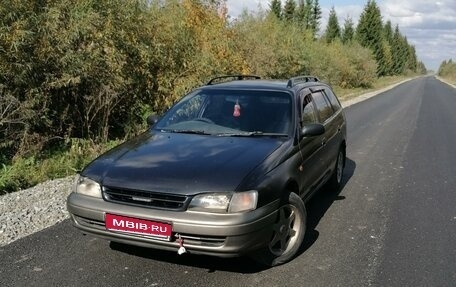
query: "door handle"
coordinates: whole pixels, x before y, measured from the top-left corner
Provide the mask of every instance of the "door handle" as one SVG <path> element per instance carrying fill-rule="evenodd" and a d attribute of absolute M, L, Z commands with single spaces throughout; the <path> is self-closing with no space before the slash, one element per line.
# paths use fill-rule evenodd
<path fill-rule="evenodd" d="M 322 146 L 325 145 L 326 145 L 326 138 L 323 138 L 321 144 L 322 142 Z"/>

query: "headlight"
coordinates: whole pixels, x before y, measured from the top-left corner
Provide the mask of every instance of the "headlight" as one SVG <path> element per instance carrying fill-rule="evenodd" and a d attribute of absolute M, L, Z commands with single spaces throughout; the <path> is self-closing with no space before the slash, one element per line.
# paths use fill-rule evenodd
<path fill-rule="evenodd" d="M 246 191 L 248 192 L 244 192 L 234 193 L 231 199 L 231 200 L 228 211 L 230 213 L 240 212 L 253 210 L 256 209 L 258 198 L 258 192 L 256 191 Z"/>
<path fill-rule="evenodd" d="M 101 190 L 101 186 L 96 182 L 86 177 L 80 176 L 78 176 L 75 183 L 74 192 L 85 195 L 100 198 L 102 198 Z"/>
<path fill-rule="evenodd" d="M 191 202 L 188 209 L 192 211 L 214 212 L 217 213 L 232 213 L 243 212 L 255 209 L 257 205 L 258 195 L 257 191 L 249 191 L 245 192 L 223 193 L 211 193 L 201 194 L 194 197 Z"/>

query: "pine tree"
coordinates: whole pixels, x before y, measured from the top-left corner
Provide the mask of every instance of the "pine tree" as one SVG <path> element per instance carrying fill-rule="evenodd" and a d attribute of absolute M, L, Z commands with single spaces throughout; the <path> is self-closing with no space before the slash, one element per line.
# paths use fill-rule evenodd
<path fill-rule="evenodd" d="M 393 36 L 392 25 L 390 20 L 388 20 L 384 26 L 383 31 L 383 36 L 384 40 L 383 45 L 384 45 L 385 57 L 387 57 L 387 59 L 385 59 L 385 74 L 388 75 L 394 75 L 393 66 L 392 46 L 393 40 Z"/>
<path fill-rule="evenodd" d="M 285 20 L 289 21 L 293 21 L 296 13 L 296 2 L 293 0 L 287 0 L 285 3 L 283 12 L 283 16 Z"/>
<path fill-rule="evenodd" d="M 353 20 L 349 17 L 345 19 L 344 28 L 342 34 L 342 41 L 344 44 L 347 43 L 351 42 L 353 40 L 355 32 Z"/>
<path fill-rule="evenodd" d="M 426 67 L 423 62 L 419 61 L 417 64 L 417 70 L 416 70 L 418 73 L 423 75 L 427 73 L 428 72 Z"/>
<path fill-rule="evenodd" d="M 408 59 L 407 68 L 411 71 L 417 71 L 418 63 L 417 57 L 416 54 L 416 50 L 414 46 L 413 45 L 409 45 L 409 55 Z"/>
<path fill-rule="evenodd" d="M 329 17 L 325 33 L 325 38 L 327 43 L 333 42 L 336 39 L 340 39 L 341 37 L 341 31 L 338 21 L 337 14 L 335 10 L 334 6 L 333 6 L 330 11 Z"/>
<path fill-rule="evenodd" d="M 310 23 L 310 27 L 315 37 L 319 30 L 320 20 L 322 15 L 321 8 L 319 4 L 319 0 L 315 0 L 312 7 L 311 14 Z"/>
<path fill-rule="evenodd" d="M 296 15 L 295 17 L 297 22 L 301 27 L 306 28 L 306 14 L 307 16 L 306 9 L 307 8 L 304 1 L 305 0 L 299 0 L 296 10 Z"/>
<path fill-rule="evenodd" d="M 374 0 L 369 0 L 364 9 L 360 17 L 356 32 L 356 37 L 359 42 L 362 46 L 370 48 L 373 52 L 378 65 L 377 70 L 377 76 L 383 76 L 387 70 L 387 67 L 385 67 L 384 54 L 383 43 L 382 45 L 383 37 L 383 26 L 381 13 L 379 8 Z"/>
<path fill-rule="evenodd" d="M 306 0 L 304 4 L 304 1 L 302 0 L 300 1 L 300 5 L 298 8 L 299 14 L 301 14 L 300 17 L 301 24 L 303 28 L 307 29 L 311 29 L 312 10 L 313 4 L 313 0 Z"/>
<path fill-rule="evenodd" d="M 440 76 L 442 76 L 444 72 L 446 67 L 448 64 L 446 60 L 444 60 L 440 65 L 438 70 L 437 73 Z"/>
<path fill-rule="evenodd" d="M 393 61 L 391 47 L 387 40 L 383 38 L 382 43 L 382 50 L 381 55 L 382 55 L 380 64 L 379 65 L 382 69 L 381 71 L 383 75 L 393 75 L 392 69 L 393 65 Z"/>
<path fill-rule="evenodd" d="M 384 36 L 385 38 L 391 46 L 393 38 L 393 34 L 392 25 L 390 20 L 388 20 L 385 25 L 384 28 Z"/>
<path fill-rule="evenodd" d="M 270 3 L 270 13 L 272 13 L 279 19 L 283 18 L 282 17 L 282 10 L 281 1 L 279 0 L 272 0 Z"/>
<path fill-rule="evenodd" d="M 392 70 L 393 74 L 398 75 L 402 74 L 405 70 L 405 67 L 408 56 L 405 54 L 404 43 L 404 39 L 400 32 L 399 28 L 397 25 L 393 36 L 393 41 L 391 47 L 392 52 L 393 64 Z"/>

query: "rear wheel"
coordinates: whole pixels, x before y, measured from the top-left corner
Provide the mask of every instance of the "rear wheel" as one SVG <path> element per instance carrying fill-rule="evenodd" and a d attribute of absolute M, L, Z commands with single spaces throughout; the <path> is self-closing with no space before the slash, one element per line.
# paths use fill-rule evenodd
<path fill-rule="evenodd" d="M 276 222 L 273 226 L 273 233 L 267 246 L 253 254 L 252 253 L 252 258 L 259 263 L 270 266 L 276 266 L 288 262 L 295 256 L 303 241 L 306 230 L 306 218 L 307 218 L 305 206 L 301 198 L 296 193 L 290 193 L 288 197 L 278 211 L 278 217 Z"/>
<path fill-rule="evenodd" d="M 337 191 L 340 189 L 342 181 L 343 174 L 343 170 L 345 165 L 345 153 L 343 149 L 341 148 L 338 153 L 336 164 L 332 175 L 328 183 L 329 188 L 333 190 Z"/>

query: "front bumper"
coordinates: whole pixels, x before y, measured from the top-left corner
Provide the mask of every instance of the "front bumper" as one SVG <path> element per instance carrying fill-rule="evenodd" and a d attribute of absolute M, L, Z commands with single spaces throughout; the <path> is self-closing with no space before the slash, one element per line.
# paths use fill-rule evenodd
<path fill-rule="evenodd" d="M 101 238 L 122 243 L 165 250 L 177 251 L 180 246 L 177 240 L 177 233 L 184 239 L 184 246 L 189 253 L 228 257 L 239 256 L 262 247 L 266 245 L 272 234 L 272 226 L 276 219 L 279 201 L 275 201 L 267 205 L 250 212 L 234 214 L 220 214 L 184 211 L 171 211 L 146 208 L 108 202 L 98 198 L 72 193 L 67 199 L 67 208 L 76 227 L 86 234 L 90 234 Z M 126 216 L 164 222 L 171 222 L 173 226 L 173 235 L 170 241 L 165 241 L 145 236 L 114 232 L 107 230 L 105 226 L 105 213 L 111 213 Z"/>

